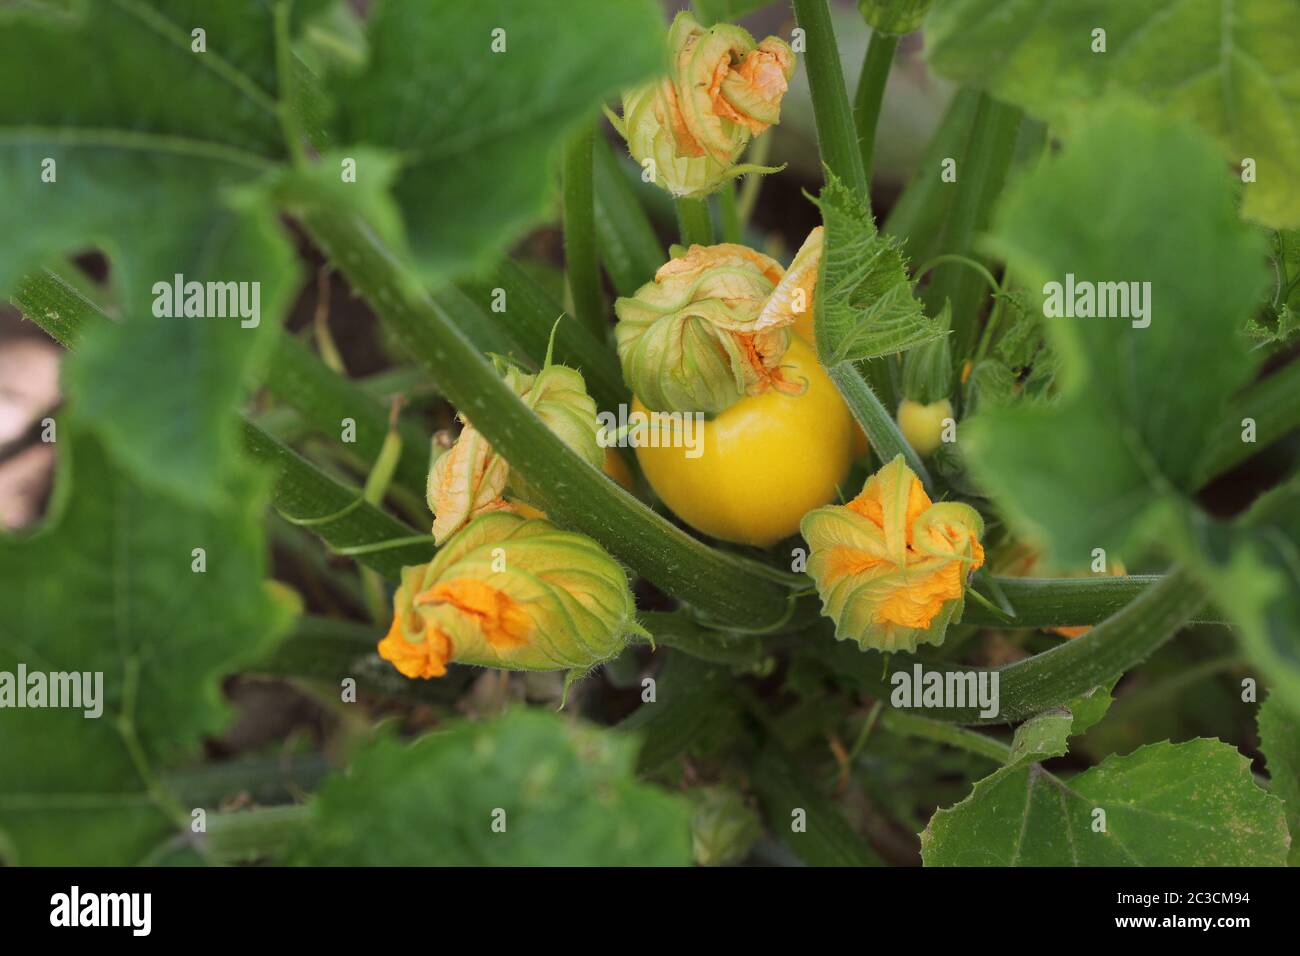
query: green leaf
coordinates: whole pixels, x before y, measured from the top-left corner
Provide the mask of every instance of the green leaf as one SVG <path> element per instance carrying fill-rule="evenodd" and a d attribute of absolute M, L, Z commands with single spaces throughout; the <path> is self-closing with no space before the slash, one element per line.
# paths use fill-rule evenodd
<path fill-rule="evenodd" d="M 789 754 L 771 747 L 760 756 L 752 773 L 769 832 L 799 858 L 811 866 L 857 867 L 884 865 L 875 850 L 856 833 L 832 800 L 815 787 L 807 770 L 797 764 Z"/>
<path fill-rule="evenodd" d="M 1300 718 L 1283 707 L 1271 695 L 1260 704 L 1257 718 L 1261 750 L 1265 756 L 1271 784 L 1270 792 L 1285 802 L 1287 821 L 1292 837 L 1290 865 L 1300 865 Z"/>
<path fill-rule="evenodd" d="M 311 819 L 291 861 L 311 865 L 464 865 L 541 866 L 688 865 L 691 859 L 689 802 L 632 778 L 637 741 L 541 711 L 516 710 L 486 723 L 463 722 L 409 742 L 381 736 L 353 758 L 348 773 L 328 781 L 313 802 Z M 504 821 L 504 832 L 493 830 L 494 820 Z"/>
<path fill-rule="evenodd" d="M 858 0 L 858 8 L 866 22 L 875 30 L 888 34 L 903 35 L 919 29 L 930 9 L 934 0 Z"/>
<path fill-rule="evenodd" d="M 1250 659 L 1267 677 L 1281 703 L 1295 715 L 1300 715 L 1300 476 L 1296 476 L 1261 497 L 1229 533 L 1227 555 L 1220 561 L 1207 556 L 1194 566 L 1203 585 L 1233 621 L 1237 635 Z"/>
<path fill-rule="evenodd" d="M 631 296 L 645 283 L 653 280 L 656 270 L 669 260 L 648 216 L 620 168 L 620 161 L 605 138 L 598 137 L 595 146 L 593 178 L 595 187 L 596 225 L 602 261 L 612 284 L 620 296 Z"/>
<path fill-rule="evenodd" d="M 1071 701 L 1067 706 L 1072 716 L 1071 736 L 1081 735 L 1104 718 L 1113 701 L 1111 690 L 1116 682 L 1116 678 Z"/>
<path fill-rule="evenodd" d="M 1300 35 L 1300 4 L 1270 0 L 1080 0 L 1048 3 L 1042 0 L 957 0 L 939 5 L 927 23 L 928 56 L 935 69 L 961 83 L 979 86 L 1068 131 L 1081 111 L 1103 95 L 1115 92 L 1139 97 L 1165 114 L 1192 120 L 1216 138 L 1230 163 L 1239 169 L 1244 158 L 1255 159 L 1257 181 L 1247 185 L 1244 210 L 1248 216 L 1277 227 L 1300 225 L 1300 85 L 1295 82 L 1295 37 Z M 1094 29 L 1105 29 L 1106 52 L 1094 52 Z"/>
<path fill-rule="evenodd" d="M 82 398 L 81 419 L 100 433 L 114 457 L 140 479 L 193 503 L 216 503 L 236 443 L 230 409 L 242 396 L 269 347 L 295 281 L 292 251 L 270 211 L 232 207 L 227 194 L 261 174 L 285 155 L 277 103 L 272 15 L 268 4 L 107 0 L 78 7 L 79 17 L 24 18 L 0 28 L 0 87 L 26 91 L 0 102 L 0 176 L 8 185 L 0 213 L 0 295 L 12 291 L 23 274 L 91 246 L 110 256 L 110 282 L 122 323 L 95 329 L 66 371 L 68 386 Z M 258 283 L 260 318 L 156 317 L 154 283 L 171 283 L 178 273 L 190 282 Z M 192 52 L 191 27 L 206 28 L 206 52 Z M 115 55 L 105 54 L 105 38 L 111 37 Z M 320 4 L 298 4 L 304 15 Z"/>
<path fill-rule="evenodd" d="M 248 421 L 243 426 L 246 450 L 259 461 L 270 466 L 274 477 L 272 504 L 289 522 L 306 528 L 333 548 L 336 553 L 355 557 L 358 562 L 377 571 L 392 580 L 399 580 L 402 567 L 428 562 L 436 550 L 432 534 L 419 532 L 364 500 L 361 489 L 343 485 L 318 469 L 291 448 L 285 446 Z"/>
<path fill-rule="evenodd" d="M 633 733 L 643 741 L 637 768 L 643 773 L 654 772 L 687 751 L 710 730 L 721 724 L 732 697 L 730 676 L 726 668 L 695 659 L 683 653 L 672 653 L 655 680 L 655 700 L 641 702 L 637 709 L 617 726 L 620 731 Z"/>
<path fill-rule="evenodd" d="M 6 709 L 0 724 L 0 842 L 17 863 L 41 865 L 125 865 L 137 862 L 167 834 L 188 821 L 189 808 L 179 808 L 157 781 L 156 769 L 192 756 L 202 736 L 223 728 L 227 712 L 220 695 L 219 679 L 265 651 L 288 623 L 286 611 L 264 591 L 265 556 L 258 522 L 264 499 L 261 484 L 242 474 L 227 495 L 238 504 L 221 511 L 203 510 L 157 496 L 113 464 L 98 441 L 67 420 L 59 423 L 60 468 L 55 501 L 48 523 L 29 538 L 0 537 L 0 603 L 6 610 L 0 629 L 0 672 L 16 673 L 19 663 L 30 671 L 102 673 L 102 717 L 85 718 L 81 709 Z M 205 572 L 193 572 L 194 548 L 204 548 Z"/>
<path fill-rule="evenodd" d="M 1016 769 L 1032 763 L 1039 763 L 1047 759 L 1064 755 L 1068 750 L 1068 738 L 1072 733 L 1073 717 L 1070 711 L 1064 708 L 1058 708 L 1033 717 L 1019 726 L 1014 735 L 1010 754 L 1004 768 L 1008 770 Z"/>
<path fill-rule="evenodd" d="M 1083 282 L 1147 283 L 1146 318 L 1048 317 L 1044 322 L 1060 361 L 1061 398 L 1056 404 L 987 410 L 966 422 L 959 436 L 977 476 L 1025 536 L 1038 539 L 1061 566 L 1082 566 L 1096 546 L 1123 551 L 1172 510 L 1187 506 L 1180 494 L 1196 488 L 1199 464 L 1235 390 L 1249 378 L 1252 362 L 1238 328 L 1265 284 L 1263 246 L 1257 233 L 1239 222 L 1220 158 L 1203 136 L 1176 123 L 1128 109 L 1113 109 L 1085 127 L 1060 156 L 1020 181 L 1006 196 L 995 223 L 994 242 L 1031 288 L 1041 288 L 1048 307 L 1048 281 L 1066 285 L 1068 274 Z"/>
<path fill-rule="evenodd" d="M 1064 780 L 1034 763 L 1012 762 L 977 783 L 970 796 L 953 808 L 938 810 L 921 836 L 922 856 L 926 866 L 1202 866 L 1285 865 L 1288 841 L 1281 801 L 1261 790 L 1253 781 L 1249 761 L 1232 747 L 1216 740 L 1201 738 L 1178 744 L 1163 742 L 1142 747 L 1130 755 L 1109 757 L 1102 764 Z M 1027 731 L 1039 718 L 1019 730 L 1038 738 L 1028 751 L 1063 752 L 1063 727 L 1058 717 L 1049 732 L 1040 725 Z"/>
<path fill-rule="evenodd" d="M 345 418 L 355 422 L 355 450 L 365 465 L 371 465 L 379 456 L 389 428 L 389 411 L 357 382 L 337 373 L 300 342 L 285 335 L 279 342 L 272 358 L 265 388 L 277 399 L 296 410 L 314 431 L 338 442 Z M 397 424 L 403 446 L 395 474 L 395 481 L 422 499 L 425 495 L 430 463 L 430 439 L 422 425 L 403 418 Z"/>
<path fill-rule="evenodd" d="M 329 85 L 336 98 L 335 139 L 340 146 L 366 145 L 394 150 L 404 161 L 393 192 L 405 213 L 408 242 L 425 279 L 434 282 L 485 264 L 545 214 L 553 183 L 552 159 L 574 127 L 595 115 L 601 99 L 660 70 L 665 58 L 664 30 L 659 8 L 648 0 L 570 0 L 561 12 L 529 0 L 390 2 L 378 3 L 367 24 L 371 55 L 366 70 L 358 75 L 332 74 Z"/>
<path fill-rule="evenodd" d="M 946 335 L 942 325 L 926 316 L 920 302 L 913 296 L 899 240 L 880 235 L 865 202 L 830 174 L 818 200 L 825 228 L 825 243 L 815 301 L 815 328 L 819 357 L 827 368 L 845 362 L 894 354 Z"/>

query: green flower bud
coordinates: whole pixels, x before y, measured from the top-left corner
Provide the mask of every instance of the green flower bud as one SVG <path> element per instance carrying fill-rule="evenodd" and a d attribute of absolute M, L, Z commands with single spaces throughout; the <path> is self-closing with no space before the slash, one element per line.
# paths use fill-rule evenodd
<path fill-rule="evenodd" d="M 785 272 L 778 262 L 736 243 L 708 246 L 695 245 L 660 268 L 653 281 L 642 286 L 633 297 L 618 298 L 614 307 L 618 318 L 615 334 L 625 380 L 642 403 L 652 411 L 719 413 L 747 394 L 759 394 L 772 387 L 796 393 L 804 386 L 783 379 L 780 364 L 788 345 L 793 315 L 782 309 L 765 309 Z"/>
<path fill-rule="evenodd" d="M 953 373 L 950 335 L 945 335 L 908 350 L 905 354 L 903 365 L 903 390 L 905 397 L 923 405 L 934 403 L 949 397 L 952 391 Z M 951 306 L 946 301 L 944 307 L 935 323 L 946 331 L 950 328 Z"/>
<path fill-rule="evenodd" d="M 628 634 L 640 630 L 635 622 L 635 604 L 624 569 L 590 537 L 560 530 L 543 519 L 527 519 L 503 510 L 479 516 L 454 536 L 428 564 L 403 568 L 401 585 L 394 596 L 394 618 L 389 632 L 377 647 L 380 655 L 406 676 L 426 678 L 444 675 L 448 661 L 513 670 L 588 669 L 617 655 L 625 647 Z"/>
<path fill-rule="evenodd" d="M 468 421 L 453 447 L 435 461 L 427 482 L 427 501 L 435 517 L 432 534 L 439 545 L 479 514 L 510 507 L 503 496 L 509 484 L 512 495 L 526 502 L 532 495 L 517 476 L 512 476 L 509 465 Z M 595 402 L 587 394 L 582 373 L 567 367 L 549 364 L 535 376 L 499 359 L 504 380 L 565 443 L 596 469 L 602 467 L 605 454 L 599 445 Z"/>
<path fill-rule="evenodd" d="M 679 198 L 707 195 L 731 177 L 750 172 L 772 172 L 772 168 L 735 164 L 751 138 L 779 121 L 780 105 L 796 62 L 788 45 L 774 36 L 756 44 L 751 34 L 736 25 L 720 24 L 706 30 L 686 12 L 677 15 L 669 32 L 671 59 L 668 77 L 624 93 L 622 119 L 611 116 L 611 121 L 627 141 L 631 154 L 645 168 L 652 159 L 656 182 Z"/>

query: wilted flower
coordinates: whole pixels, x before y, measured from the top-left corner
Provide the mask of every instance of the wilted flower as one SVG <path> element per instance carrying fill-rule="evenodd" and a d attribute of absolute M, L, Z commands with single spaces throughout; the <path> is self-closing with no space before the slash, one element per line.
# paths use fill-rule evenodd
<path fill-rule="evenodd" d="M 800 528 L 811 549 L 808 566 L 823 602 L 823 613 L 835 620 L 838 639 L 854 639 L 863 649 L 914 650 L 918 643 L 941 643 L 949 622 L 960 618 L 968 574 L 983 564 L 982 519 L 971 506 L 955 502 L 932 503 L 920 481 L 899 456 L 868 479 L 861 493 L 845 506 L 826 506 L 807 513 Z"/>
<path fill-rule="evenodd" d="M 516 670 L 587 669 L 618 654 L 625 645 L 627 633 L 637 631 L 634 600 L 623 568 L 590 537 L 560 530 L 545 520 L 524 518 L 503 510 L 478 517 L 447 543 L 428 564 L 403 568 L 401 585 L 394 596 L 394 618 L 388 634 L 378 645 L 378 653 L 406 676 L 426 678 L 444 675 L 449 661 Z"/>
<path fill-rule="evenodd" d="M 625 379 L 644 404 L 653 411 L 720 412 L 745 395 L 758 395 L 772 388 L 798 395 L 806 383 L 786 379 L 780 367 L 797 314 L 810 307 L 821 247 L 821 226 L 810 234 L 788 273 L 773 259 L 739 244 L 694 245 L 659 269 L 653 281 L 642 286 L 634 296 L 616 300 L 617 323 L 615 333 Z"/>
<path fill-rule="evenodd" d="M 426 484 L 428 504 L 435 517 L 433 532 L 436 543 L 441 544 L 474 517 L 491 511 L 513 507 L 503 496 L 509 483 L 515 496 L 527 499 L 528 493 L 518 480 L 512 481 L 509 465 L 468 421 L 453 447 L 437 459 Z M 598 426 L 594 401 L 587 395 L 584 378 L 577 370 L 549 364 L 540 372 L 533 376 L 509 364 L 504 370 L 505 381 L 567 445 L 595 467 L 600 468 L 605 459 L 597 439 Z"/>
<path fill-rule="evenodd" d="M 677 15 L 669 32 L 670 68 L 668 76 L 624 94 L 622 119 L 610 118 L 627 141 L 631 154 L 640 164 L 653 159 L 657 184 L 679 197 L 706 195 L 731 177 L 750 172 L 770 172 L 769 168 L 735 164 L 751 138 L 779 121 L 780 105 L 795 67 L 795 56 L 786 42 L 771 36 L 757 44 L 745 29 L 728 23 L 704 28 L 687 12 Z"/>

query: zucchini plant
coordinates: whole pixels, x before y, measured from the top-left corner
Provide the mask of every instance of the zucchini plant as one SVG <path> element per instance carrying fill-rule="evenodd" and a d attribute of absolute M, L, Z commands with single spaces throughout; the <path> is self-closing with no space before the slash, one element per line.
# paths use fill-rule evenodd
<path fill-rule="evenodd" d="M 46 514 L 0 537 L 0 860 L 12 864 L 342 864 L 1287 865 L 1300 819 L 1300 360 L 1300 92 L 1294 81 L 1300 6 L 1268 0 L 1013 2 L 901 0 L 700 0 L 670 18 L 655 0 L 228 0 L 43 0 L 0 7 L 0 294 L 61 346 L 62 401 L 30 433 L 56 450 Z M 902 57 L 946 83 L 919 142 L 888 108 Z"/>

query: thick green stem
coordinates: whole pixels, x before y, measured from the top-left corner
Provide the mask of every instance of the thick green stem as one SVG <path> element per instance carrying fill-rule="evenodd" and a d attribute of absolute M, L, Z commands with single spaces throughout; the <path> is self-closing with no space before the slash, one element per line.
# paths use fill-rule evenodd
<path fill-rule="evenodd" d="M 582 371 L 589 392 L 600 409 L 612 410 L 629 399 L 629 391 L 624 383 L 617 359 L 605 343 L 607 328 L 602 328 L 598 336 L 571 319 L 556 324 L 564 310 L 538 282 L 509 258 L 502 260 L 490 279 L 493 285 L 505 292 L 505 318 L 509 321 L 513 335 L 520 343 L 532 364 L 540 368 L 554 332 L 554 360 Z"/>
<path fill-rule="evenodd" d="M 893 733 L 935 741 L 985 757 L 998 763 L 1005 763 L 1011 755 L 1011 748 L 1006 744 L 984 734 L 968 730 L 956 725 L 897 710 L 889 709 L 882 712 L 880 722 L 883 727 Z"/>
<path fill-rule="evenodd" d="M 630 296 L 644 283 L 650 281 L 667 257 L 650 219 L 620 167 L 620 162 L 605 139 L 597 136 L 594 146 L 594 171 L 596 226 L 602 260 L 613 285 L 620 295 Z"/>
<path fill-rule="evenodd" d="M 881 107 L 891 68 L 900 37 L 873 30 L 868 47 L 854 98 L 854 113 L 862 165 L 866 181 L 870 183 L 872 174 L 874 146 Z"/>
<path fill-rule="evenodd" d="M 944 181 L 942 176 L 944 160 L 957 157 L 968 138 L 980 96 L 974 89 L 964 88 L 957 92 L 925 151 L 917 170 L 892 208 L 881 232 L 901 239 L 909 256 L 916 262 L 928 260 L 935 254 L 942 238 L 942 227 L 957 190 L 957 184 Z"/>
<path fill-rule="evenodd" d="M 728 181 L 719 192 L 718 197 L 721 225 L 724 242 L 733 243 L 741 243 L 743 238 L 743 229 L 741 223 L 735 185 L 734 181 Z"/>
<path fill-rule="evenodd" d="M 310 234 L 411 353 L 429 368 L 451 402 L 472 417 L 477 427 L 539 496 L 538 504 L 558 523 L 590 535 L 642 575 L 708 617 L 747 629 L 778 625 L 787 616 L 790 597 L 785 576 L 755 562 L 709 548 L 654 513 L 577 455 L 526 406 L 434 301 L 414 287 L 402 265 L 363 222 L 341 210 L 319 209 L 306 212 L 303 220 Z"/>
<path fill-rule="evenodd" d="M 1050 650 L 994 670 L 998 678 L 998 713 L 993 716 L 981 715 L 979 706 L 925 708 L 921 713 L 930 718 L 962 724 L 1013 723 L 1062 705 L 1114 680 L 1145 659 L 1193 620 L 1205 602 L 1204 594 L 1192 575 L 1183 569 L 1175 569 L 1148 588 L 1124 608 L 1089 631 Z M 852 642 L 819 642 L 805 646 L 868 694 L 888 700 L 894 687 L 889 675 L 902 671 L 910 672 L 921 660 L 913 654 L 892 654 L 883 670 L 878 655 L 863 655 Z M 921 664 L 926 672 L 953 672 L 977 677 L 988 670 L 944 661 L 927 661 Z"/>
<path fill-rule="evenodd" d="M 310 530 L 341 554 L 354 556 L 360 563 L 394 580 L 398 578 L 402 567 L 427 562 L 435 551 L 433 538 L 414 529 L 365 501 L 359 489 L 347 487 L 326 475 L 305 459 L 249 422 L 244 422 L 245 446 L 255 458 L 271 467 L 276 479 L 272 496 L 273 505 L 290 522 Z"/>
<path fill-rule="evenodd" d="M 1300 427 L 1300 358 L 1292 361 L 1253 384 L 1231 402 L 1220 426 L 1215 429 L 1207 446 L 1202 466 L 1198 471 L 1200 481 L 1204 482 L 1236 466 L 1290 432 Z M 1243 421 L 1248 418 L 1255 422 L 1254 442 L 1243 441 Z"/>
<path fill-rule="evenodd" d="M 209 815 L 204 843 L 207 855 L 216 863 L 234 864 L 260 860 L 275 859 L 310 822 L 310 809 L 302 803 Z"/>
<path fill-rule="evenodd" d="M 288 335 L 283 335 L 272 358 L 272 372 L 266 378 L 265 387 L 278 400 L 293 408 L 317 432 L 338 442 L 348 419 L 354 423 L 354 449 L 363 462 L 377 461 L 387 436 L 389 412 L 357 383 L 336 373 L 302 344 Z M 398 430 L 402 443 L 402 454 L 397 463 L 395 481 L 413 494 L 423 498 L 429 466 L 430 439 L 418 425 L 403 419 L 399 421 Z"/>
<path fill-rule="evenodd" d="M 1022 114 L 1017 110 L 982 93 L 964 155 L 956 169 L 958 187 L 951 210 L 942 248 L 943 253 L 972 257 L 977 233 L 987 225 L 994 204 L 1000 194 L 1015 151 L 1017 135 Z M 951 302 L 953 330 L 952 353 L 958 365 L 968 358 L 975 341 L 980 304 L 984 297 L 984 280 L 980 275 L 956 262 L 950 262 L 936 269 L 925 296 L 931 312 L 936 315 L 946 300 Z"/>
<path fill-rule="evenodd" d="M 563 166 L 563 226 L 566 273 L 575 316 L 582 326 L 600 339 L 604 338 L 606 326 L 597 252 L 593 172 L 594 124 L 586 124 L 565 148 Z"/>
<path fill-rule="evenodd" d="M 967 603 L 961 623 L 992 627 L 1041 628 L 1096 625 L 1117 613 L 1162 580 L 1160 575 L 1130 575 L 1117 577 L 1103 576 L 1076 578 L 1043 578 L 993 577 L 992 582 L 1014 611 L 1015 617 L 1010 623 L 976 602 Z M 1223 615 L 1211 610 L 1196 614 L 1192 620 L 1201 623 L 1223 622 Z"/>
<path fill-rule="evenodd" d="M 683 245 L 689 246 L 693 244 L 710 245 L 714 242 L 713 224 L 707 201 L 703 199 L 679 198 L 675 201 L 681 241 Z"/>
<path fill-rule="evenodd" d="M 832 173 L 869 203 L 868 185 L 830 16 L 826 0 L 792 0 L 798 24 L 805 32 L 807 45 L 804 61 L 809 83 L 822 160 Z"/>
<path fill-rule="evenodd" d="M 852 413 L 867 435 L 873 451 L 880 460 L 887 463 L 901 453 L 907 464 L 927 488 L 931 487 L 930 475 L 919 456 L 902 435 L 896 423 L 856 365 L 850 362 L 843 362 L 828 369 L 829 376 L 836 385 Z"/>

